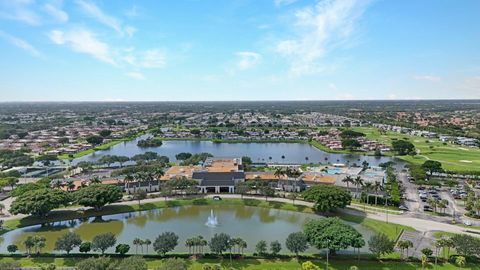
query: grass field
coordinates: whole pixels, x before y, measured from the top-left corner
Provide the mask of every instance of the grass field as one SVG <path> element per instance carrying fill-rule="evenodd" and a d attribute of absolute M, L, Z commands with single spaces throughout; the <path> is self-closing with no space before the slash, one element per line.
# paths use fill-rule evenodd
<path fill-rule="evenodd" d="M 338 214 L 338 217 L 346 221 L 361 224 L 366 227 L 377 232 L 384 233 L 392 239 L 396 239 L 401 230 L 416 231 L 412 227 L 391 223 L 387 223 L 382 221 L 366 218 L 362 216 L 356 215 L 351 215 L 340 213 L 342 214 Z"/>
<path fill-rule="evenodd" d="M 434 160 L 439 161 L 442 163 L 445 170 L 464 172 L 480 172 L 480 149 L 457 145 L 449 143 L 445 144 L 437 139 L 431 139 L 388 131 L 384 134 L 381 134 L 377 128 L 369 127 L 356 127 L 352 129 L 366 134 L 367 138 L 379 141 L 388 145 L 391 145 L 392 139 L 407 139 L 415 145 L 415 146 L 420 152 L 419 154 L 413 157 L 409 156 L 400 156 L 399 158 L 415 164 L 422 164 L 427 160 Z"/>
<path fill-rule="evenodd" d="M 68 154 L 64 154 L 58 155 L 58 159 L 62 160 L 67 159 L 74 158 L 78 158 L 92 153 L 99 150 L 105 150 L 119 143 L 123 142 L 127 140 L 130 140 L 130 138 L 125 138 L 127 139 L 115 139 L 107 143 L 102 144 L 90 149 L 83 150 L 73 154 L 71 158 Z"/>
<path fill-rule="evenodd" d="M 216 265 L 221 265 L 225 269 L 230 269 L 253 270 L 267 269 L 274 270 L 297 270 L 301 269 L 301 264 L 305 260 L 287 259 L 255 259 L 233 260 L 231 264 L 227 255 L 225 258 L 213 259 L 203 259 L 195 261 L 187 260 L 188 270 L 202 270 L 203 265 L 207 264 L 211 266 Z M 421 264 L 413 262 L 393 261 L 358 260 L 351 258 L 343 258 L 339 259 L 331 258 L 329 265 L 331 270 L 346 270 L 351 266 L 355 265 L 362 270 L 417 270 L 422 269 Z M 1 258 L 0 261 L 17 261 L 24 266 L 46 266 L 50 264 L 54 264 L 58 266 L 74 266 L 81 259 L 75 258 L 49 258 L 41 257 L 37 258 L 33 257 L 31 258 Z M 425 269 L 451 270 L 460 269 L 456 266 L 448 263 L 440 263 L 435 267 L 431 264 Z M 162 260 L 158 259 L 147 259 L 148 269 L 154 269 L 162 264 Z M 310 260 L 323 269 L 325 269 L 326 261 L 314 259 Z M 480 270 L 480 265 L 471 264 L 461 269 L 472 270 Z"/>

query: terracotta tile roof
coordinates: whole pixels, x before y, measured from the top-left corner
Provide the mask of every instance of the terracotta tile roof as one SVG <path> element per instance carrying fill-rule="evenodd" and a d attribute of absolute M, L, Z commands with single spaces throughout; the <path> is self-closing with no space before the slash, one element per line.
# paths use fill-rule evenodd
<path fill-rule="evenodd" d="M 173 178 L 180 177 L 184 177 L 191 178 L 194 170 L 200 170 L 202 166 L 195 166 L 192 165 L 188 166 L 174 166 L 170 167 L 160 179 L 161 180 L 169 180 Z"/>
<path fill-rule="evenodd" d="M 205 169 L 210 172 L 234 172 L 239 170 L 239 167 L 237 163 L 234 159 L 213 159 L 215 160 L 211 160 L 207 165 L 206 163 Z"/>
<path fill-rule="evenodd" d="M 302 180 L 305 182 L 311 182 L 329 184 L 333 184 L 336 182 L 337 176 L 335 175 L 328 175 L 317 173 L 306 173 L 302 176 Z"/>

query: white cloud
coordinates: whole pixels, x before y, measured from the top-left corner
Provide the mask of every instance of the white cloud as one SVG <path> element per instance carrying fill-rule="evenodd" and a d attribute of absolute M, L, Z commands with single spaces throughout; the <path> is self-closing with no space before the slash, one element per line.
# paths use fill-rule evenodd
<path fill-rule="evenodd" d="M 341 94 L 336 97 L 337 100 L 354 100 L 355 98 L 352 94 L 348 93 L 343 93 L 345 94 Z"/>
<path fill-rule="evenodd" d="M 68 14 L 64 11 L 61 9 L 62 1 L 53 1 L 49 3 L 46 3 L 44 6 L 44 10 L 56 20 L 59 22 L 64 23 L 68 21 L 70 19 L 69 18 Z"/>
<path fill-rule="evenodd" d="M 32 0 L 0 0 L 0 18 L 11 20 L 19 21 L 31 25 L 36 26 L 40 24 L 40 17 L 32 10 L 32 6 L 35 2 Z"/>
<path fill-rule="evenodd" d="M 328 90 L 337 91 L 337 86 L 333 83 L 329 83 L 328 88 L 330 89 Z"/>
<path fill-rule="evenodd" d="M 275 6 L 280 7 L 280 6 L 284 6 L 292 4 L 295 2 L 299 1 L 297 0 L 274 0 L 274 2 Z"/>
<path fill-rule="evenodd" d="M 295 76 L 319 72 L 324 68 L 320 67 L 319 62 L 330 51 L 341 45 L 345 45 L 348 41 L 354 31 L 357 22 L 364 12 L 366 8 L 371 1 L 367 0 L 326 0 L 324 1 L 319 1 L 314 5 L 303 8 L 295 12 L 295 35 L 291 38 L 280 40 L 276 45 L 276 51 L 290 61 L 290 73 Z"/>
<path fill-rule="evenodd" d="M 236 65 L 238 70 L 247 70 L 252 68 L 256 66 L 261 62 L 261 58 L 262 58 L 260 54 L 253 52 L 244 51 L 242 52 L 238 52 L 234 55 L 236 55 L 238 59 Z"/>
<path fill-rule="evenodd" d="M 135 5 L 133 6 L 125 12 L 125 15 L 130 18 L 135 18 L 139 16 L 139 10 L 137 6 Z"/>
<path fill-rule="evenodd" d="M 137 68 L 152 69 L 157 69 L 164 68 L 167 63 L 165 54 L 162 50 L 158 49 L 152 49 L 140 52 L 136 52 L 134 49 L 130 48 L 128 50 L 124 50 L 125 54 L 121 57 L 124 62 L 132 66 Z"/>
<path fill-rule="evenodd" d="M 135 32 L 137 32 L 137 29 L 133 27 L 129 26 L 126 26 L 125 29 L 125 33 L 130 37 L 132 37 Z"/>
<path fill-rule="evenodd" d="M 48 35 L 51 41 L 58 45 L 64 45 L 69 46 L 72 50 L 76 52 L 88 54 L 99 60 L 113 65 L 117 65 L 117 64 L 112 55 L 109 45 L 101 41 L 96 38 L 95 34 L 86 29 L 78 28 L 67 31 L 55 30 L 51 31 Z"/>
<path fill-rule="evenodd" d="M 142 53 L 141 58 L 139 64 L 140 67 L 145 68 L 149 68 L 153 69 L 158 68 L 164 68 L 166 65 L 166 58 L 165 53 L 158 49 L 152 49 L 146 51 Z"/>
<path fill-rule="evenodd" d="M 129 72 L 125 74 L 127 75 L 127 76 L 133 79 L 138 80 L 145 80 L 145 76 L 142 73 L 138 72 Z"/>
<path fill-rule="evenodd" d="M 101 23 L 111 28 L 117 32 L 122 35 L 126 33 L 130 36 L 135 32 L 134 28 L 129 26 L 123 27 L 121 22 L 116 18 L 105 13 L 96 5 L 90 1 L 82 0 L 76 0 L 77 5 L 79 5 L 85 13 L 94 18 Z"/>
<path fill-rule="evenodd" d="M 397 95 L 392 93 L 393 94 L 389 94 L 387 98 L 390 100 L 394 100 L 398 99 L 398 96 Z"/>
<path fill-rule="evenodd" d="M 44 56 L 32 45 L 26 41 L 24 40 L 11 35 L 0 30 L 0 38 L 1 38 L 7 41 L 13 45 L 26 51 L 32 55 L 33 56 L 40 58 Z"/>
<path fill-rule="evenodd" d="M 438 76 L 432 75 L 416 75 L 413 77 L 415 80 L 424 81 L 437 82 L 442 80 L 442 78 Z"/>

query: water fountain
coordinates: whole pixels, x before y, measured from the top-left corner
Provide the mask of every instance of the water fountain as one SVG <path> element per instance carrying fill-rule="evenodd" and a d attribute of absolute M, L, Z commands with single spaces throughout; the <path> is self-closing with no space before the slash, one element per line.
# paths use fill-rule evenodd
<path fill-rule="evenodd" d="M 206 225 L 210 227 L 216 227 L 218 224 L 217 216 L 214 215 L 214 212 L 212 208 L 210 216 L 207 219 Z"/>

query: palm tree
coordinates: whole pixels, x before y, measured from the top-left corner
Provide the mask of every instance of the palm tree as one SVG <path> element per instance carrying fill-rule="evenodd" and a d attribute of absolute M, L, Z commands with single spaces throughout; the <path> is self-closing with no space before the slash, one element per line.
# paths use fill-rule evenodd
<path fill-rule="evenodd" d="M 200 235 L 198 236 L 193 238 L 194 250 L 194 254 L 198 254 L 202 252 L 203 250 L 204 242 L 206 242 L 207 241 L 203 238 L 204 237 Z"/>
<path fill-rule="evenodd" d="M 141 244 L 142 240 L 138 238 L 135 238 L 133 241 L 133 245 L 137 246 L 136 247 L 136 254 L 138 254 L 138 246 Z"/>
<path fill-rule="evenodd" d="M 364 181 L 363 180 L 360 176 L 358 176 L 354 179 L 354 183 L 356 187 L 356 196 L 358 196 L 359 188 L 359 187 L 363 186 Z"/>
<path fill-rule="evenodd" d="M 379 181 L 375 181 L 375 184 L 373 185 L 373 189 L 375 193 L 375 206 L 377 206 L 378 196 L 379 191 L 382 191 L 383 190 L 383 186 Z"/>
<path fill-rule="evenodd" d="M 59 189 L 64 185 L 63 181 L 59 180 L 56 180 L 53 184 L 53 188 Z"/>
<path fill-rule="evenodd" d="M 341 182 L 346 183 L 347 187 L 347 189 L 349 189 L 349 185 L 352 184 L 354 184 L 354 179 L 349 175 L 346 176 L 346 177 L 341 180 L 343 181 Z"/>
<path fill-rule="evenodd" d="M 444 243 L 443 239 L 440 239 L 436 240 L 434 244 L 435 248 L 435 265 L 437 265 L 438 257 L 439 250 L 440 250 L 444 247 Z"/>
<path fill-rule="evenodd" d="M 247 249 L 247 242 L 242 239 L 239 243 L 238 245 L 241 251 L 241 255 L 243 256 L 243 252 L 246 247 Z"/>
<path fill-rule="evenodd" d="M 124 179 L 125 189 L 126 190 L 128 190 L 128 184 L 135 181 L 135 179 L 133 175 L 129 174 L 127 174 Z"/>
<path fill-rule="evenodd" d="M 192 238 L 187 238 L 189 239 L 186 239 L 185 244 L 186 248 L 187 246 L 189 250 L 189 254 L 192 254 L 191 250 L 194 244 L 194 239 Z"/>
<path fill-rule="evenodd" d="M 448 238 L 444 239 L 444 241 L 447 253 L 447 258 L 451 257 L 450 256 L 450 250 L 451 248 L 455 248 L 455 244 L 451 238 Z"/>
<path fill-rule="evenodd" d="M 278 178 L 279 180 L 281 176 L 285 175 L 285 171 L 281 168 L 276 168 L 275 173 L 274 171 L 274 176 Z"/>
<path fill-rule="evenodd" d="M 366 203 L 368 206 L 369 202 L 369 199 L 370 193 L 373 188 L 373 184 L 370 182 L 368 182 L 364 184 L 364 188 L 366 195 Z"/>
<path fill-rule="evenodd" d="M 69 191 L 73 191 L 75 189 L 75 185 L 73 181 L 69 181 L 71 182 L 68 182 L 67 186 L 67 190 Z"/>
<path fill-rule="evenodd" d="M 100 184 L 102 182 L 100 178 L 98 176 L 94 176 L 90 179 L 90 183 L 93 184 Z"/>
<path fill-rule="evenodd" d="M 147 239 L 143 241 L 145 242 L 144 243 L 146 246 L 146 252 L 148 255 L 148 250 L 149 244 L 150 246 L 152 242 L 150 241 L 152 240 Z"/>
<path fill-rule="evenodd" d="M 30 254 L 31 253 L 31 249 L 33 248 L 35 244 L 32 236 L 27 237 L 26 239 L 23 243 L 27 252 L 27 254 Z"/>
<path fill-rule="evenodd" d="M 208 241 L 201 236 L 199 236 L 200 241 L 199 244 L 201 251 L 202 254 L 204 251 L 204 247 L 208 245 Z"/>
<path fill-rule="evenodd" d="M 436 199 L 432 198 L 428 198 L 427 202 L 430 206 L 434 208 L 434 212 L 436 213 L 437 211 L 438 201 Z"/>
<path fill-rule="evenodd" d="M 399 240 L 397 244 L 400 249 L 402 250 L 402 255 L 403 253 L 403 251 L 406 250 L 406 258 L 408 258 L 408 252 L 409 248 L 411 248 L 413 247 L 413 243 L 409 240 Z"/>

